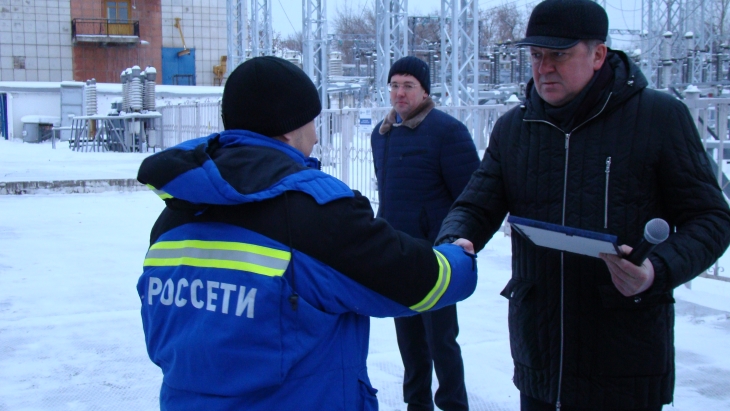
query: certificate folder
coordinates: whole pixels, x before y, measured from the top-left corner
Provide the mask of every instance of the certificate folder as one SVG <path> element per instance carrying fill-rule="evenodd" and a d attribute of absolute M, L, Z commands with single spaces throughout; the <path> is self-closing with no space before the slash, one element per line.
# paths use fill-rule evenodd
<path fill-rule="evenodd" d="M 621 255 L 617 245 L 617 236 L 559 225 L 510 215 L 507 220 L 511 225 L 512 229 L 529 240 L 535 245 L 599 258 L 599 253 Z"/>

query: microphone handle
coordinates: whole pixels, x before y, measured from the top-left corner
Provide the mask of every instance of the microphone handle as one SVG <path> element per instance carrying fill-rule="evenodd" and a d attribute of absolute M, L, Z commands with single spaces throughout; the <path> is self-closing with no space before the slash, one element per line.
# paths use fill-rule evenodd
<path fill-rule="evenodd" d="M 627 260 L 637 266 L 641 266 L 644 261 L 656 245 L 649 242 L 644 239 L 642 239 L 636 247 L 632 249 L 631 253 L 626 257 Z"/>

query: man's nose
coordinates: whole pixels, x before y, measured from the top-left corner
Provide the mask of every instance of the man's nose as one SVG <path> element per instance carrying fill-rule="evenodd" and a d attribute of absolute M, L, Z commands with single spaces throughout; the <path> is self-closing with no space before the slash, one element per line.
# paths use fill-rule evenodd
<path fill-rule="evenodd" d="M 540 60 L 540 61 L 538 65 L 538 72 L 541 74 L 547 73 L 553 71 L 554 71 L 554 64 L 548 58 L 544 57 Z"/>

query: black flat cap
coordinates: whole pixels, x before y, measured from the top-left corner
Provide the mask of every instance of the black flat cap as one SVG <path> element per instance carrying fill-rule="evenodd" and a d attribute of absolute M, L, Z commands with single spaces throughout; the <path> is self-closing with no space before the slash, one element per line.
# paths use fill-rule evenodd
<path fill-rule="evenodd" d="M 596 2 L 588 0 L 545 0 L 537 5 L 532 12 L 528 24 L 525 38 L 517 42 L 517 46 L 533 46 L 552 49 L 566 49 L 574 46 L 582 40 L 589 40 L 594 39 L 606 42 L 608 31 L 608 18 L 605 10 Z"/>

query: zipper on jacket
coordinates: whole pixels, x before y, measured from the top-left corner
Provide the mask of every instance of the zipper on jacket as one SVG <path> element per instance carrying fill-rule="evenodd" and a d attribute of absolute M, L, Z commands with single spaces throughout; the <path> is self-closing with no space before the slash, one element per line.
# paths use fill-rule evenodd
<path fill-rule="evenodd" d="M 563 374 L 564 352 L 564 278 L 564 253 L 561 251 L 561 262 L 560 279 L 561 283 L 560 292 L 560 348 L 559 371 L 558 389 L 556 403 L 556 410 L 560 411 L 561 407 L 562 382 Z M 565 133 L 565 158 L 564 179 L 562 220 L 561 222 L 563 226 L 565 225 L 566 213 L 567 191 L 568 170 L 569 162 L 569 146 L 571 133 Z"/>
<path fill-rule="evenodd" d="M 560 411 L 562 406 L 561 402 L 564 352 L 564 252 L 561 252 L 561 263 L 560 278 L 561 282 L 560 295 L 560 358 L 558 388 L 556 399 L 556 410 Z M 563 194 L 562 217 L 561 223 L 564 227 L 566 220 L 567 187 L 569 158 L 569 144 L 571 135 L 577 130 L 600 115 L 605 109 L 613 93 L 611 92 L 601 108 L 596 114 L 574 128 L 569 132 L 565 134 L 565 158 L 564 179 Z M 545 120 L 530 120 L 522 119 L 526 122 L 541 122 L 549 125 L 563 132 L 561 128 L 550 122 Z"/>
<path fill-rule="evenodd" d="M 562 406 L 561 402 L 563 370 L 564 348 L 564 277 L 564 252 L 561 252 L 561 282 L 560 305 L 560 316 L 561 320 L 560 327 L 560 357 L 559 372 L 558 391 L 556 401 L 556 411 L 560 411 Z"/>
<path fill-rule="evenodd" d="M 607 224 L 608 214 L 608 195 L 610 174 L 611 160 L 610 156 L 606 158 L 606 167 L 605 171 L 606 175 L 605 185 L 604 208 L 604 229 L 608 228 Z"/>
<path fill-rule="evenodd" d="M 565 134 L 565 147 L 564 145 L 565 153 L 564 178 L 563 193 L 561 225 L 565 226 L 566 220 L 566 214 L 567 192 L 568 171 L 569 163 L 569 146 L 571 134 L 570 132 Z"/>

